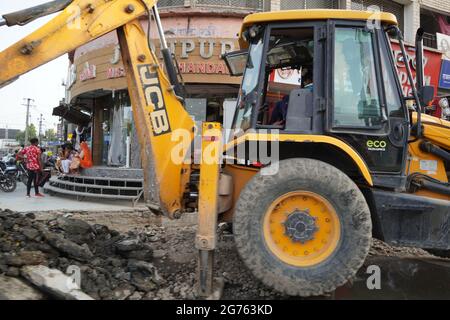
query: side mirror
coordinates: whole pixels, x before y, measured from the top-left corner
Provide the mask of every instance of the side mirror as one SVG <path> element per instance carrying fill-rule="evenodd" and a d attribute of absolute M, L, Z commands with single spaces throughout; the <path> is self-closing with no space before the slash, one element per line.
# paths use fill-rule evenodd
<path fill-rule="evenodd" d="M 225 60 L 227 66 L 231 75 L 234 76 L 242 76 L 244 73 L 245 69 L 247 65 L 248 54 L 248 50 L 239 50 L 241 51 L 236 51 L 227 53 L 223 55 L 222 54 L 222 59 Z"/>
<path fill-rule="evenodd" d="M 422 86 L 419 90 L 418 95 L 419 93 L 419 98 L 423 107 L 425 108 L 434 98 L 434 87 L 432 86 Z"/>

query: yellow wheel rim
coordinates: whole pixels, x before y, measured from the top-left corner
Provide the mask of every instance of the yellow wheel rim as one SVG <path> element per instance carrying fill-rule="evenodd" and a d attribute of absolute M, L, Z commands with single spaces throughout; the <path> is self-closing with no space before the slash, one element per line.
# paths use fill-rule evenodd
<path fill-rule="evenodd" d="M 335 210 L 331 204 L 324 198 L 316 193 L 304 191 L 296 191 L 285 194 L 274 201 L 266 212 L 263 225 L 265 242 L 272 253 L 282 261 L 288 264 L 299 267 L 306 267 L 318 264 L 330 257 L 338 245 L 340 237 L 340 222 Z"/>

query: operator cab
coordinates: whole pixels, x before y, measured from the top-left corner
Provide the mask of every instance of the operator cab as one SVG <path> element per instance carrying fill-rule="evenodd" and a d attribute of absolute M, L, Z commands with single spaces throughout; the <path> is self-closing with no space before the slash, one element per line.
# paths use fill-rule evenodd
<path fill-rule="evenodd" d="M 402 175 L 407 154 L 406 140 L 409 135 L 409 115 L 396 72 L 388 31 L 389 27 L 397 24 L 395 16 L 381 12 L 379 26 L 370 24 L 370 12 L 353 11 L 343 19 L 341 10 L 298 10 L 267 14 L 254 14 L 245 19 L 241 37 L 241 45 L 245 50 L 228 54 L 224 57 L 232 74 L 244 75 L 232 127 L 235 137 L 243 135 L 249 130 L 272 129 L 280 130 L 280 134 L 309 134 L 334 136 L 352 146 L 366 161 L 375 181 L 381 181 L 387 175 Z"/>

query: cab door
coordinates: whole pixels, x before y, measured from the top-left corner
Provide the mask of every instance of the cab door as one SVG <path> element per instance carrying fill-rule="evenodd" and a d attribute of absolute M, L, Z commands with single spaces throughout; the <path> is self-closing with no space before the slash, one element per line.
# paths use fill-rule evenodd
<path fill-rule="evenodd" d="M 356 149 L 364 159 L 375 178 L 375 183 L 378 175 L 402 175 L 407 149 L 408 125 L 406 107 L 402 98 L 400 87 L 396 73 L 388 40 L 382 29 L 369 29 L 365 23 L 338 21 L 333 21 L 329 24 L 328 55 L 328 62 L 327 72 L 329 76 L 327 102 L 327 132 L 345 141 Z"/>

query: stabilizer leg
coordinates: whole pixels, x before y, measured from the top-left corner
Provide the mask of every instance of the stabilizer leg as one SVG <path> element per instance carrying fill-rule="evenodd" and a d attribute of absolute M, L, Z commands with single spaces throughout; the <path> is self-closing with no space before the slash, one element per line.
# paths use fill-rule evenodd
<path fill-rule="evenodd" d="M 198 296 L 202 298 L 211 299 L 219 299 L 223 288 L 223 282 L 219 279 L 214 279 L 214 252 L 216 247 L 217 237 L 218 194 L 219 186 L 220 166 L 222 137 L 220 124 L 216 123 L 204 123 L 202 134 L 202 162 L 200 166 L 199 200 L 198 211 L 198 229 L 196 239 L 196 247 L 199 251 L 198 264 Z"/>

